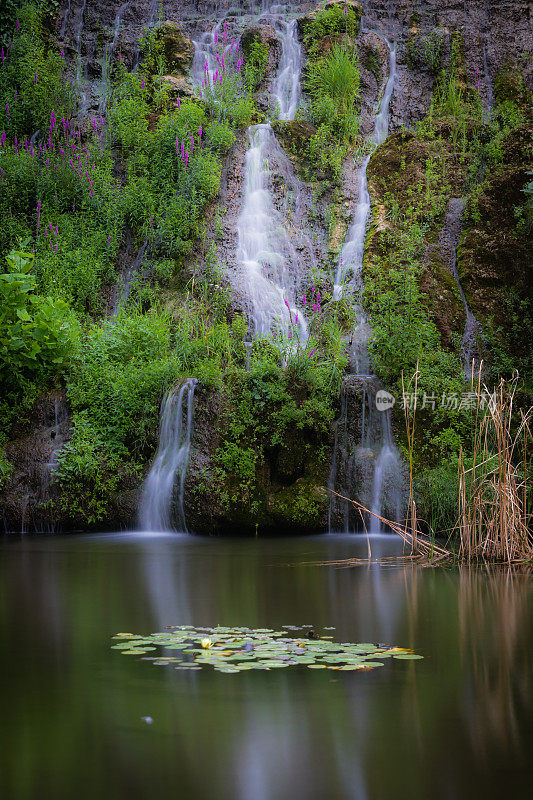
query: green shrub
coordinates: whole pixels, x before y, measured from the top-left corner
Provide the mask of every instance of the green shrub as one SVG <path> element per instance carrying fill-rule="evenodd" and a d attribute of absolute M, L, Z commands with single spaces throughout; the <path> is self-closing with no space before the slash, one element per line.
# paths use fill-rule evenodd
<path fill-rule="evenodd" d="M 308 21 L 304 21 L 304 43 L 311 59 L 321 54 L 322 46 L 321 40 L 327 37 L 341 38 L 346 37 L 352 38 L 358 33 L 361 16 L 361 11 L 359 7 L 354 7 L 347 4 L 343 6 L 339 5 L 330 6 L 324 9 L 319 9 L 315 17 Z"/>
<path fill-rule="evenodd" d="M 53 111 L 58 122 L 64 117 L 70 117 L 75 107 L 74 95 L 67 79 L 65 62 L 57 51 L 46 46 L 42 28 L 41 13 L 35 5 L 23 5 L 19 10 L 20 30 L 14 34 L 11 51 L 0 69 L 0 95 L 2 102 L 0 109 L 0 130 L 5 130 L 9 139 L 20 138 L 25 135 L 31 137 L 38 129 L 46 139 Z"/>
<path fill-rule="evenodd" d="M 267 42 L 262 42 L 256 39 L 249 44 L 245 51 L 245 61 L 243 75 L 243 81 L 245 88 L 251 91 L 255 91 L 263 79 L 265 75 L 269 54 L 269 46 Z"/>
<path fill-rule="evenodd" d="M 66 369 L 77 349 L 79 333 L 77 321 L 64 301 L 39 296 L 36 292 L 36 278 L 30 271 L 34 262 L 33 254 L 13 251 L 6 257 L 8 271 L 0 275 L 0 376 L 6 387 L 18 386 L 24 376 L 31 375 L 43 376 L 58 373 Z"/>
<path fill-rule="evenodd" d="M 232 129 L 225 123 L 216 121 L 211 121 L 206 130 L 208 143 L 213 147 L 213 149 L 223 154 L 227 152 L 235 142 L 235 135 Z"/>
<path fill-rule="evenodd" d="M 343 139 L 352 140 L 358 132 L 358 111 L 360 84 L 360 74 L 356 50 L 336 44 L 328 55 L 310 65 L 306 83 L 311 99 L 312 114 L 316 122 L 326 126 L 329 136 L 334 140 L 339 134 Z"/>

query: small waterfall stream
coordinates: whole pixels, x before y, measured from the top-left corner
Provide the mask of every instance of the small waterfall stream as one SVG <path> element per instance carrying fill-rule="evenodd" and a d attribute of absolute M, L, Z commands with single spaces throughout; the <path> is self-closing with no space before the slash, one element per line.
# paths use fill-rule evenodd
<path fill-rule="evenodd" d="M 449 202 L 438 243 L 441 259 L 448 268 L 457 284 L 465 314 L 465 325 L 462 337 L 461 352 L 465 377 L 470 378 L 476 354 L 477 337 L 481 332 L 481 325 L 469 307 L 460 279 L 457 268 L 457 254 L 462 228 L 462 217 L 466 201 L 462 198 L 452 198 Z"/>
<path fill-rule="evenodd" d="M 99 107 L 100 114 L 105 113 L 110 94 L 111 69 L 113 57 L 115 53 L 120 31 L 123 16 L 129 8 L 131 4 L 131 0 L 127 0 L 118 8 L 113 25 L 113 36 L 110 42 L 106 43 L 102 65 L 102 96 Z"/>
<path fill-rule="evenodd" d="M 354 299 L 358 322 L 353 332 L 348 349 L 351 378 L 347 379 L 351 390 L 357 388 L 357 396 L 362 397 L 363 415 L 361 422 L 360 445 L 353 448 L 353 427 L 350 423 L 350 402 L 346 396 L 342 399 L 340 416 L 336 424 L 334 451 L 328 486 L 346 497 L 354 496 L 354 486 L 358 486 L 358 499 L 375 514 L 383 515 L 384 510 L 398 518 L 401 514 L 402 494 L 401 460 L 392 435 L 390 407 L 382 411 L 376 408 L 376 395 L 382 388 L 375 376 L 371 375 L 368 345 L 371 331 L 362 306 L 358 299 L 363 287 L 363 261 L 367 227 L 371 209 L 371 203 L 367 182 L 367 171 L 370 155 L 363 160 L 358 173 L 358 199 L 352 223 L 342 250 L 334 281 L 334 299 L 340 299 L 345 291 Z M 371 138 L 376 147 L 387 138 L 389 125 L 389 109 L 396 79 L 396 46 L 387 42 L 389 50 L 389 74 Z M 341 512 L 346 531 L 357 527 L 358 515 L 354 514 L 350 503 L 342 501 Z M 367 522 L 369 533 L 380 533 L 382 524 L 372 514 Z M 332 499 L 330 509 L 330 530 L 334 521 L 336 502 Z"/>
<path fill-rule="evenodd" d="M 80 100 L 79 104 L 80 113 L 83 117 L 87 112 L 87 89 L 85 75 L 85 64 L 81 54 L 81 42 L 84 24 L 84 20 L 87 0 L 83 0 L 79 16 L 76 21 L 76 30 L 74 43 L 74 47 L 77 53 L 76 60 L 75 83 L 78 88 Z"/>
<path fill-rule="evenodd" d="M 194 407 L 194 396 L 197 380 L 190 377 L 175 389 L 169 391 L 162 400 L 159 445 L 152 466 L 144 484 L 139 513 L 139 520 L 142 531 L 167 531 L 175 529 L 172 523 L 172 508 L 173 500 L 176 494 L 179 530 L 187 531 L 184 508 L 184 496 L 186 472 L 190 453 Z"/>

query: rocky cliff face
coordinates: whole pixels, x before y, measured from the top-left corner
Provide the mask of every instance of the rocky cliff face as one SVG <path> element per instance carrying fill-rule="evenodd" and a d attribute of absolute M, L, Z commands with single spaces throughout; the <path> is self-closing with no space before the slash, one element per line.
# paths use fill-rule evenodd
<path fill-rule="evenodd" d="M 371 169 L 372 187 L 378 218 L 380 198 L 392 190 L 400 197 L 406 185 L 421 178 L 427 146 L 416 139 L 413 128 L 428 110 L 437 70 L 449 55 L 453 36 L 462 36 L 465 78 L 477 74 L 484 105 L 489 110 L 497 92 L 513 91 L 513 74 L 522 74 L 525 88 L 533 89 L 533 59 L 527 57 L 533 46 L 533 5 L 527 0 L 365 0 L 359 41 L 362 69 L 362 132 L 371 131 L 373 111 L 386 75 L 387 57 L 382 35 L 398 43 L 398 77 L 391 105 L 391 128 L 397 131 L 380 149 Z M 80 55 L 84 65 L 78 75 L 86 95 L 84 112 L 94 114 L 101 109 L 105 93 L 106 60 L 119 53 L 130 69 L 139 59 L 139 40 L 145 26 L 154 26 L 161 15 L 160 33 L 173 73 L 167 77 L 178 96 L 188 92 L 186 78 L 194 53 L 191 40 L 227 15 L 236 31 L 258 24 L 247 3 L 224 0 L 215 3 L 204 0 L 134 0 L 104 3 L 99 0 L 69 0 L 60 13 L 57 36 L 74 62 Z M 223 434 L 224 397 L 215 392 L 199 391 L 191 462 L 186 489 L 186 507 L 191 529 L 206 532 L 232 526 L 249 527 L 294 525 L 304 530 L 326 527 L 328 514 L 328 460 L 313 465 L 301 451 L 297 433 L 293 442 L 294 463 L 286 463 L 273 452 L 265 460 L 259 478 L 261 498 L 254 519 L 222 504 L 212 461 Z M 485 185 L 478 199 L 479 218 L 466 234 L 459 250 L 458 267 L 469 304 L 481 321 L 495 316 L 504 324 L 505 307 L 497 288 L 516 287 L 525 295 L 529 290 L 526 246 L 513 238 L 515 206 L 519 203 L 527 166 L 533 159 L 530 128 L 523 128 L 504 144 L 504 171 Z M 51 494 L 50 476 L 57 447 L 69 438 L 69 414 L 62 393 L 39 400 L 19 433 L 15 431 L 5 452 L 15 469 L 3 501 L 5 526 L 10 529 L 73 524 L 66 514 L 46 511 Z M 313 204 L 313 189 L 304 180 L 299 148 L 314 131 L 308 122 L 279 123 L 276 131 L 292 162 L 283 162 L 275 200 L 280 209 L 287 200 L 287 185 L 302 198 L 299 206 L 290 209 L 299 230 L 313 230 L 313 253 L 302 250 L 302 256 L 330 269 L 356 202 L 353 164 L 347 163 L 342 188 L 334 195 L 325 191 L 319 204 Z M 242 172 L 246 143 L 242 137 L 228 154 L 219 199 L 206 213 L 208 243 L 213 244 L 218 258 L 230 269 L 235 257 L 235 225 L 242 197 Z M 456 286 L 428 252 L 428 266 L 423 283 L 445 344 L 461 331 L 465 318 Z M 109 526 L 122 527 L 133 525 L 139 488 L 136 484 L 118 497 Z M 279 57 L 272 30 L 266 32 L 272 45 L 264 87 L 271 79 Z M 303 16 L 313 10 L 315 3 L 300 2 L 289 7 Z M 450 187 L 451 197 L 460 196 L 462 178 L 458 171 L 456 185 Z M 431 64 L 424 49 L 430 39 L 434 44 Z M 234 300 L 235 311 L 245 308 L 237 290 Z M 326 445 L 333 450 L 335 435 L 333 425 Z M 326 213 L 327 206 L 334 207 L 333 223 Z M 362 401 L 352 391 L 354 408 Z M 379 234 L 370 247 L 380 249 Z"/>

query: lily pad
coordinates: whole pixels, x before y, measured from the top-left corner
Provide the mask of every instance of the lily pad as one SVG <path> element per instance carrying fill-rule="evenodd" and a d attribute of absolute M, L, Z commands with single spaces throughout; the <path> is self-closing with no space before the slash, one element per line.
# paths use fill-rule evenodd
<path fill-rule="evenodd" d="M 330 641 L 334 637 L 308 638 L 307 632 L 312 626 L 287 626 L 281 630 L 244 628 L 176 626 L 169 626 L 165 631 L 144 635 L 129 633 L 120 633 L 113 637 L 114 642 L 110 647 L 128 655 L 138 655 L 143 660 L 149 660 L 157 666 L 171 665 L 176 669 L 188 671 L 211 667 L 216 671 L 231 674 L 254 669 L 267 670 L 294 667 L 348 671 L 370 669 L 383 666 L 381 659 L 392 658 L 402 660 L 418 659 L 422 657 L 405 648 L 382 644 L 339 642 Z M 158 649 L 160 654 L 153 657 L 145 657 L 145 653 Z M 335 630 L 331 627 L 322 630 Z"/>

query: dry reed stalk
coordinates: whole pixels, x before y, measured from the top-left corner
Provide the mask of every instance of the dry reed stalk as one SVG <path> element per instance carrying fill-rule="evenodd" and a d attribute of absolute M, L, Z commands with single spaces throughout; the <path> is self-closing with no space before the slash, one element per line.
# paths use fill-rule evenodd
<path fill-rule="evenodd" d="M 502 378 L 492 395 L 481 381 L 482 362 L 475 380 L 472 369 L 471 387 L 475 388 L 476 402 L 472 466 L 466 467 L 462 447 L 459 453 L 458 483 L 459 516 L 445 546 L 435 544 L 433 531 L 429 537 L 421 532 L 414 495 L 413 462 L 417 388 L 419 375 L 418 366 L 406 389 L 414 388 L 415 403 L 412 410 L 404 403 L 409 465 L 409 494 L 407 515 L 404 523 L 391 521 L 371 511 L 358 502 L 330 490 L 338 497 L 355 505 L 364 523 L 364 514 L 372 515 L 398 535 L 410 548 L 410 554 L 397 560 L 420 560 L 433 563 L 458 559 L 463 562 L 482 561 L 502 562 L 508 565 L 533 561 L 533 543 L 529 525 L 530 517 L 527 506 L 527 448 L 531 438 L 530 422 L 533 416 L 533 407 L 526 412 L 520 411 L 521 422 L 513 434 L 513 414 L 518 383 L 518 374 L 509 381 Z M 457 556 L 448 544 L 455 533 L 459 538 L 459 550 Z M 402 374 L 402 392 L 406 395 Z M 351 559 L 352 562 L 363 563 L 360 559 Z M 485 406 L 486 396 L 490 402 Z"/>
<path fill-rule="evenodd" d="M 377 519 L 402 538 L 405 544 L 409 545 L 411 552 L 410 557 L 416 557 L 420 556 L 433 562 L 450 557 L 450 551 L 435 543 L 431 537 L 428 537 L 418 531 L 413 532 L 406 521 L 405 523 L 391 521 L 384 517 L 376 513 L 371 511 L 357 501 L 346 497 L 330 489 L 331 493 L 355 506 L 358 510 L 362 518 L 364 514 L 369 514 Z"/>
<path fill-rule="evenodd" d="M 454 532 L 459 535 L 459 559 L 465 561 L 485 560 L 512 563 L 533 559 L 533 547 L 529 527 L 530 518 L 527 507 L 527 446 L 531 436 L 530 422 L 533 414 L 533 408 L 520 412 L 520 422 L 517 430 L 513 433 L 513 415 L 518 384 L 518 374 L 509 381 L 502 379 L 491 395 L 485 386 L 481 387 L 481 366 L 476 386 L 477 404 L 472 466 L 466 469 L 463 456 L 460 452 L 458 477 L 459 491 L 459 517 Z M 489 401 L 480 420 L 479 413 L 482 400 L 483 394 L 489 395 Z"/>

